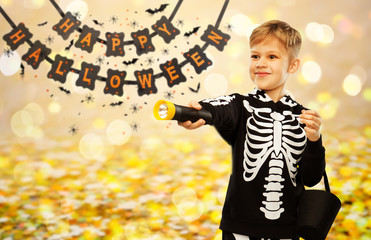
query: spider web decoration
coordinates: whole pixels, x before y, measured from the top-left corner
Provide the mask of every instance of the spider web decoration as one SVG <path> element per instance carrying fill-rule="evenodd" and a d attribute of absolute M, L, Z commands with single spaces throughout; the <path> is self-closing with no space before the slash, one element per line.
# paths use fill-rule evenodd
<path fill-rule="evenodd" d="M 108 32 L 102 35 L 107 39 L 100 38 L 101 32 L 93 27 L 82 25 L 80 12 L 70 12 L 64 13 L 55 0 L 49 0 L 62 18 L 58 23 L 52 26 L 53 30 L 65 40 L 69 42 L 68 50 L 73 46 L 89 53 L 93 51 L 97 43 L 107 46 L 105 56 L 96 58 L 95 64 L 85 62 L 81 63 L 80 69 L 73 67 L 73 60 L 57 54 L 53 60 L 49 56 L 52 51 L 39 41 L 31 42 L 33 35 L 22 22 L 17 26 L 0 5 L 0 12 L 13 29 L 9 33 L 4 35 L 3 38 L 12 51 L 26 42 L 30 47 L 27 53 L 21 57 L 34 69 L 38 68 L 41 62 L 45 60 L 53 66 L 46 77 L 64 83 L 69 72 L 79 75 L 75 85 L 94 91 L 96 81 L 104 81 L 106 85 L 103 92 L 111 95 L 124 96 L 124 85 L 134 85 L 138 87 L 138 96 L 147 95 L 158 93 L 155 83 L 158 78 L 164 77 L 167 81 L 170 88 L 188 80 L 182 73 L 182 68 L 189 63 L 195 70 L 199 74 L 212 65 L 212 61 L 204 53 L 210 44 L 222 52 L 231 37 L 218 29 L 230 0 L 225 0 L 216 23 L 207 27 L 200 39 L 205 43 L 201 46 L 197 45 L 193 46 L 182 56 L 186 59 L 181 61 L 173 57 L 164 63 L 160 63 L 162 67 L 160 72 L 154 73 L 152 65 L 158 62 L 152 57 L 146 57 L 146 64 L 149 68 L 135 71 L 131 74 L 136 80 L 126 79 L 130 75 L 125 71 L 121 72 L 108 69 L 105 77 L 99 75 L 100 66 L 105 63 L 105 57 L 125 57 L 125 46 L 133 45 L 138 56 L 155 51 L 155 47 L 152 42 L 153 37 L 161 37 L 166 44 L 171 43 L 180 33 L 176 26 L 183 26 L 184 20 L 178 19 L 174 26 L 172 22 L 183 1 L 179 0 L 169 17 L 163 16 L 149 28 L 126 34 L 122 32 Z M 78 40 L 74 43 L 68 39 L 76 30 L 79 34 Z M 133 29 L 139 27 L 138 21 L 134 20 L 129 23 Z M 168 4 L 163 4 L 161 9 L 154 11 L 152 14 L 163 12 Z M 114 24 L 118 21 L 118 16 L 112 16 L 108 20 Z M 97 20 L 93 20 L 94 24 L 101 28 L 103 23 Z M 169 55 L 169 49 L 162 48 L 162 55 Z M 54 39 L 50 37 L 46 40 L 50 45 Z M 132 40 L 124 40 L 131 36 Z"/>

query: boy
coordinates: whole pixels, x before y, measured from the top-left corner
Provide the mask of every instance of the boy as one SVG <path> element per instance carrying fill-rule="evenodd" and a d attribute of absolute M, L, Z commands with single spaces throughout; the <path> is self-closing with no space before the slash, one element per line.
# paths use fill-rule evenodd
<path fill-rule="evenodd" d="M 320 133 L 321 119 L 317 112 L 306 109 L 291 98 L 285 91 L 285 84 L 289 75 L 295 73 L 300 65 L 300 61 L 297 57 L 301 46 L 301 37 L 298 31 L 294 29 L 285 22 L 274 20 L 262 24 L 253 31 L 250 37 L 250 46 L 251 52 L 249 73 L 256 88 L 246 95 L 234 94 L 213 99 L 208 99 L 197 103 L 191 101 L 190 106 L 196 109 L 204 108 L 212 113 L 214 125 L 218 132 L 232 146 L 232 173 L 230 177 L 226 198 L 223 208 L 220 228 L 223 232 L 223 240 L 286 239 L 299 239 L 295 231 L 298 196 L 305 186 L 313 186 L 320 181 L 325 167 L 325 150 L 323 146 Z M 187 129 L 195 129 L 204 125 L 205 121 L 201 119 L 193 123 L 189 121 L 177 123 Z"/>

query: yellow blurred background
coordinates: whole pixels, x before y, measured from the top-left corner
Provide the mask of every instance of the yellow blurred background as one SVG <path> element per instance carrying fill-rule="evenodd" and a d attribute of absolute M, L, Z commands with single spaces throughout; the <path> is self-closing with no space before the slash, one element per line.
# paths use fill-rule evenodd
<path fill-rule="evenodd" d="M 245 93 L 253 89 L 248 73 L 249 52 L 248 37 L 254 27 L 267 20 L 278 19 L 285 21 L 301 32 L 303 39 L 300 70 L 288 80 L 288 89 L 300 103 L 319 112 L 323 119 L 322 133 L 327 155 L 327 169 L 332 190 L 342 201 L 342 208 L 329 234 L 327 239 L 371 239 L 371 222 L 370 218 L 371 198 L 371 114 L 370 110 L 371 94 L 370 72 L 371 2 L 366 0 L 353 1 L 349 0 L 268 0 L 254 1 L 230 0 L 219 29 L 232 36 L 222 52 L 210 45 L 205 51 L 214 64 L 198 75 L 189 63 L 182 70 L 188 80 L 169 89 L 164 77 L 156 80 L 157 94 L 138 96 L 136 85 L 125 85 L 122 98 L 103 94 L 104 83 L 97 82 L 94 92 L 76 86 L 77 74 L 69 73 L 65 85 L 46 77 L 51 65 L 44 60 L 36 71 L 24 62 L 24 75 L 19 65 L 19 59 L 30 47 L 25 43 L 12 53 L 1 37 L 0 48 L 0 239 L 128 239 L 204 239 L 221 240 L 221 233 L 218 226 L 231 164 L 230 148 L 210 125 L 194 131 L 183 130 L 173 121 L 156 121 L 151 111 L 155 102 L 163 98 L 184 106 L 191 100 L 198 100 L 236 92 Z M 73 46 L 69 51 L 65 51 L 71 40 L 78 38 L 78 31 L 65 41 L 51 28 L 62 19 L 49 0 L 0 0 L 0 5 L 16 24 L 23 22 L 33 35 L 32 42 L 39 40 L 52 50 L 50 57 L 60 54 L 74 60 L 73 68 L 78 68 L 83 61 L 97 65 L 101 64 L 100 76 L 105 77 L 108 68 L 128 71 L 127 80 L 134 80 L 133 71 L 153 68 L 155 73 L 160 72 L 159 65 L 173 58 L 183 61 L 183 54 L 195 45 L 204 45 L 200 38 L 209 24 L 214 25 L 225 1 L 197 0 L 184 0 L 173 20 L 174 25 L 182 33 L 167 45 L 159 36 L 152 39 L 157 51 L 137 57 L 134 46 L 126 46 L 126 57 L 104 57 L 106 46 L 97 43 L 90 54 Z M 169 17 L 178 1 L 174 0 L 97 1 L 61 0 L 56 1 L 64 12 L 70 11 L 78 16 L 83 24 L 100 31 L 100 38 L 105 39 L 105 32 L 125 32 L 125 40 L 130 40 L 130 32 L 150 27 L 164 15 Z M 0 16 L 0 36 L 13 30 L 6 20 Z M 157 8 L 164 3 L 169 4 L 163 12 L 151 15 L 144 10 Z M 185 38 L 184 34 L 196 27 L 200 27 L 197 33 Z M 139 58 L 135 64 L 127 66 L 121 62 Z M 67 89 L 70 94 L 61 91 L 59 87 Z M 316 188 L 323 189 L 321 182 Z M 94 20 L 104 24 L 98 26 Z"/>

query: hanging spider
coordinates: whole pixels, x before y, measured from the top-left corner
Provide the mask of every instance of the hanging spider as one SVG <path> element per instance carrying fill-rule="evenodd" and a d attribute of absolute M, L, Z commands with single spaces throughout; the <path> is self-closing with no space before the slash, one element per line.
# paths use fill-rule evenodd
<path fill-rule="evenodd" d="M 161 50 L 163 55 L 169 55 L 169 50 L 170 49 L 164 48 Z"/>
<path fill-rule="evenodd" d="M 118 20 L 118 17 L 114 15 L 111 17 L 110 17 L 109 21 L 113 23 L 111 24 L 115 24 Z"/>
<path fill-rule="evenodd" d="M 90 93 L 85 96 L 85 100 L 84 101 L 89 104 L 89 103 L 94 102 L 94 98 L 92 94 Z"/>
<path fill-rule="evenodd" d="M 164 94 L 164 98 L 166 98 L 166 99 L 170 100 L 174 98 L 174 91 L 166 91 Z"/>
<path fill-rule="evenodd" d="M 138 112 L 140 110 L 140 106 L 139 108 L 138 104 L 132 104 L 131 108 L 129 109 L 131 110 L 133 114 Z"/>
<path fill-rule="evenodd" d="M 13 55 L 13 51 L 9 48 L 5 49 L 4 49 L 3 53 L 8 57 L 10 57 L 10 55 Z"/>
<path fill-rule="evenodd" d="M 51 44 L 53 43 L 54 39 L 54 37 L 50 35 L 45 39 L 45 41 L 46 43 Z"/>
<path fill-rule="evenodd" d="M 227 23 L 225 27 L 227 30 L 228 31 L 232 31 L 233 29 L 233 25 L 229 23 Z"/>
<path fill-rule="evenodd" d="M 72 14 L 76 19 L 81 20 L 80 18 L 82 17 L 81 13 L 78 11 L 74 12 Z"/>
<path fill-rule="evenodd" d="M 131 26 L 134 30 L 136 27 L 139 27 L 139 23 L 135 20 L 134 20 L 130 22 L 130 28 Z"/>
<path fill-rule="evenodd" d="M 179 26 L 183 27 L 184 23 L 183 19 L 178 19 L 176 23 L 177 25 L 178 26 Z"/>
<path fill-rule="evenodd" d="M 73 135 L 77 134 L 78 130 L 79 130 L 76 124 L 72 124 L 74 125 L 71 125 L 69 129 L 69 134 L 70 132 L 72 136 Z"/>
<path fill-rule="evenodd" d="M 147 66 L 153 66 L 151 65 L 155 63 L 155 59 L 152 57 L 148 57 L 145 61 L 147 64 Z"/>
<path fill-rule="evenodd" d="M 135 132 L 137 132 L 139 128 L 139 125 L 135 122 L 134 121 L 131 125 L 132 130 Z"/>
<path fill-rule="evenodd" d="M 104 56 L 100 56 L 96 58 L 96 63 L 98 63 L 100 65 L 104 64 L 105 61 L 105 57 Z"/>

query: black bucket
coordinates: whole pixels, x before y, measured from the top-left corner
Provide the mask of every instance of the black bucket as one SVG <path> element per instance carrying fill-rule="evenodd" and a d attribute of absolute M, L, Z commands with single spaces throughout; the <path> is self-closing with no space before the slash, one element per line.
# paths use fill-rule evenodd
<path fill-rule="evenodd" d="M 329 191 L 317 190 L 306 190 L 302 192 L 299 200 L 298 211 L 297 227 L 297 231 L 298 235 L 306 240 L 324 240 L 326 237 L 341 207 L 341 201 L 333 194 Z"/>

